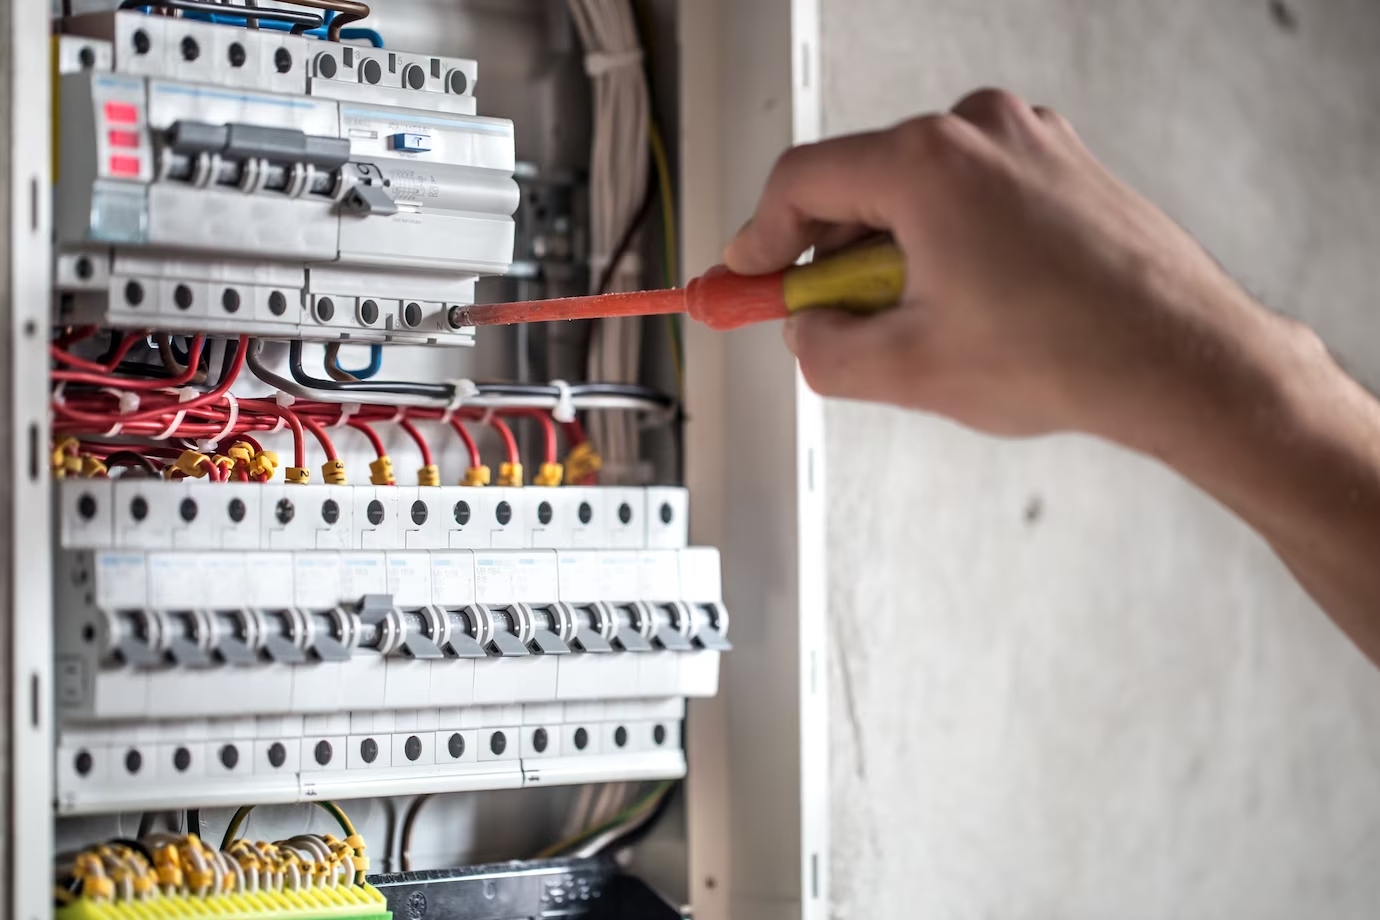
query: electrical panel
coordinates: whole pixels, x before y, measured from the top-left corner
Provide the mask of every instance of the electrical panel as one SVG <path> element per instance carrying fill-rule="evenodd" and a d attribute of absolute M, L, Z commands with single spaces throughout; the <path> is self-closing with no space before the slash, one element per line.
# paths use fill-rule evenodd
<path fill-rule="evenodd" d="M 585 858 L 628 845 L 657 821 L 694 759 L 685 746 L 688 701 L 715 696 L 731 636 L 717 549 L 689 544 L 690 494 L 678 482 L 680 338 L 672 319 L 674 385 L 642 371 L 541 382 L 519 359 L 510 378 L 476 383 L 467 350 L 395 346 L 475 346 L 465 319 L 483 278 L 506 276 L 509 293 L 639 283 L 636 216 L 611 214 L 609 121 L 596 114 L 589 161 L 540 168 L 523 160 L 513 119 L 480 114 L 476 59 L 384 48 L 380 33 L 356 26 L 369 10 L 356 0 L 299 0 L 262 8 L 247 0 L 82 0 L 53 19 L 52 297 L 49 382 L 52 538 L 53 813 L 58 836 L 72 846 L 54 853 L 54 914 L 62 920 L 112 916 L 417 916 L 421 880 L 460 897 L 492 873 L 443 862 L 434 876 L 369 874 L 364 835 L 344 813 L 353 801 L 386 802 L 390 867 L 394 806 L 408 802 L 400 836 L 404 870 L 416 812 L 432 795 L 508 791 L 528 802 L 550 802 L 573 786 L 572 834 L 541 854 Z M 643 904 L 646 888 L 605 861 L 522 862 L 508 888 L 573 916 L 598 916 L 592 897 Z M 320 804 L 340 824 L 341 836 L 300 828 L 278 840 L 239 836 L 251 809 L 296 803 Z M 547 366 L 610 367 L 577 335 L 544 347 L 584 349 Z M 422 458 L 415 477 L 396 473 L 388 452 L 404 439 Z M 652 142 L 650 117 L 632 112 L 634 153 Z M 638 54 L 613 55 L 622 82 L 641 80 Z M 369 364 L 345 370 L 339 349 L 368 345 Z M 563 22 L 598 62 L 584 15 Z M 595 108 L 647 95 L 603 92 L 585 86 Z M 640 451 L 639 436 L 654 428 L 676 449 Z M 674 218 L 663 229 L 668 276 L 674 274 Z M 624 239 L 617 252 L 594 251 L 615 227 Z M 122 816 L 138 812 L 138 831 L 126 832 Z M 303 367 L 319 356 L 324 377 Z"/>

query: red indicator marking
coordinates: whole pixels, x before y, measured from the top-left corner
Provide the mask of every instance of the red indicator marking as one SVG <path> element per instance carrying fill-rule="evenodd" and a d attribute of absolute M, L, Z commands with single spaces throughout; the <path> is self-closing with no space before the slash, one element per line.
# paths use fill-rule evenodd
<path fill-rule="evenodd" d="M 105 117 L 108 122 L 119 124 L 138 124 L 139 115 L 137 106 L 129 103 L 113 102 L 107 102 L 104 107 Z"/>
<path fill-rule="evenodd" d="M 138 148 L 140 144 L 140 136 L 138 132 L 127 130 L 110 130 L 108 133 L 109 144 L 113 147 L 122 148 Z"/>
<path fill-rule="evenodd" d="M 137 177 L 140 172 L 141 163 L 139 157 L 115 155 L 110 157 L 109 164 L 109 174 L 116 176 Z"/>

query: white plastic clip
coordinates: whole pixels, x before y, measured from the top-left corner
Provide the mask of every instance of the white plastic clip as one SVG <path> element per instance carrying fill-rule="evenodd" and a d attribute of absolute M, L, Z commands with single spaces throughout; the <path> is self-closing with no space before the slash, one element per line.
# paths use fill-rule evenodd
<path fill-rule="evenodd" d="M 576 410 L 571 392 L 571 386 L 567 381 L 560 379 L 550 381 L 550 386 L 556 388 L 558 392 L 556 403 L 551 412 L 552 417 L 556 422 L 567 424 L 576 420 Z"/>
<path fill-rule="evenodd" d="M 216 451 L 221 440 L 229 436 L 236 426 L 238 421 L 239 411 L 238 401 L 234 394 L 227 391 L 224 395 L 229 407 L 228 420 L 223 429 L 211 438 L 199 440 L 196 444 L 201 451 Z"/>
<path fill-rule="evenodd" d="M 275 394 L 274 398 L 277 405 L 284 408 L 290 407 L 295 403 L 296 399 L 293 395 L 279 389 Z"/>
<path fill-rule="evenodd" d="M 165 430 L 158 434 L 150 435 L 153 440 L 165 441 L 172 437 L 185 419 L 186 414 L 186 410 L 179 410 L 175 415 L 173 419 Z"/>
<path fill-rule="evenodd" d="M 327 427 L 331 429 L 336 429 L 347 426 L 352 416 L 361 410 L 362 406 L 360 403 L 352 403 L 339 403 L 340 411 L 338 419 Z"/>
<path fill-rule="evenodd" d="M 139 393 L 106 387 L 101 389 L 101 391 L 117 397 L 119 414 L 130 414 L 138 411 L 140 404 Z"/>
<path fill-rule="evenodd" d="M 470 399 L 478 395 L 478 387 L 473 380 L 466 378 L 462 378 L 450 381 L 453 391 L 453 397 L 442 413 L 441 420 L 442 424 L 449 424 L 455 411 L 459 409 Z"/>

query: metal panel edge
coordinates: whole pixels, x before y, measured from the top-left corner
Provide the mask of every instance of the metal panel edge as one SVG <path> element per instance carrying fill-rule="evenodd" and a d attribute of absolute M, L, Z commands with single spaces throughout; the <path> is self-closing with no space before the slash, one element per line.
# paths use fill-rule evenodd
<path fill-rule="evenodd" d="M 828 735 L 823 437 L 823 402 L 808 390 L 771 326 L 722 335 L 698 327 L 687 332 L 687 482 L 693 494 L 692 542 L 714 543 L 724 548 L 726 601 L 735 612 L 735 653 L 727 658 L 720 698 L 693 704 L 688 722 L 690 890 L 696 917 L 825 918 L 828 913 Z M 684 263 L 692 275 L 718 261 L 721 246 L 745 217 L 775 157 L 790 144 L 818 139 L 820 115 L 817 0 L 774 0 L 750 4 L 682 0 L 680 10 Z"/>
<path fill-rule="evenodd" d="M 9 155 L 4 176 L 7 197 L 5 294 L 0 309 L 4 317 L 3 369 L 8 386 L 2 428 L 8 463 L 0 493 L 0 512 L 5 528 L 2 618 L 9 640 L 6 682 L 9 723 L 9 813 L 6 817 L 8 916 L 35 920 L 49 915 L 52 844 L 52 645 L 47 440 L 47 340 L 50 303 L 50 49 L 47 3 L 13 2 L 0 11 L 0 38 L 8 103 L 1 143 Z"/>

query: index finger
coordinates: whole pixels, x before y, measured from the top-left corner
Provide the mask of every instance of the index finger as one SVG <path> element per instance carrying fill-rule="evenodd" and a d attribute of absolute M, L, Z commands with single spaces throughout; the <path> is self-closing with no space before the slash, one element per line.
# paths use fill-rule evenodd
<path fill-rule="evenodd" d="M 874 231 L 890 230 L 897 205 L 895 183 L 897 158 L 892 130 L 850 135 L 792 148 L 780 157 L 771 172 L 753 217 L 726 247 L 724 261 L 731 270 L 744 274 L 762 274 L 790 266 L 833 225 L 861 226 Z"/>

